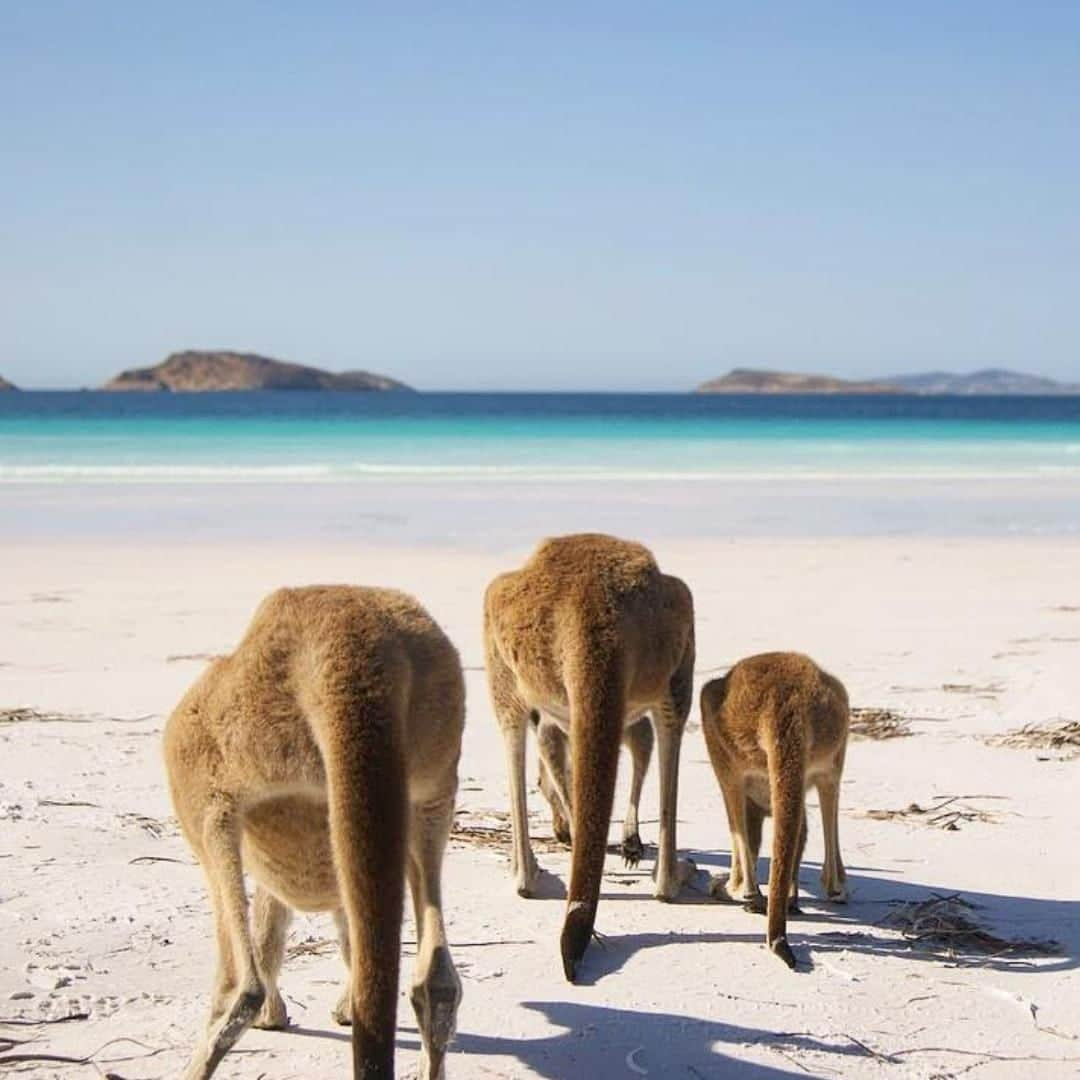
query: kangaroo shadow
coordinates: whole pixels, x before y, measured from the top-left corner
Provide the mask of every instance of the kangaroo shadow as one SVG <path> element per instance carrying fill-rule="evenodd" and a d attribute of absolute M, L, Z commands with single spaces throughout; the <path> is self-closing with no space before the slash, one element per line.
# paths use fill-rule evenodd
<path fill-rule="evenodd" d="M 865 1052 L 857 1046 L 835 1045 L 804 1034 L 776 1034 L 761 1030 L 682 1014 L 648 1013 L 561 1001 L 523 1001 L 522 1007 L 540 1013 L 561 1032 L 532 1037 L 512 1038 L 459 1032 L 451 1046 L 446 1069 L 450 1074 L 455 1056 L 510 1056 L 540 1077 L 562 1080 L 567 1077 L 601 1077 L 642 1075 L 707 1079 L 737 1076 L 742 1080 L 780 1080 L 807 1074 L 731 1057 L 717 1047 L 721 1045 L 774 1044 L 789 1050 L 809 1050 L 841 1057 L 862 1056 Z M 419 1050 L 419 1041 L 399 1038 L 398 1047 Z"/>
<path fill-rule="evenodd" d="M 813 864 L 807 864 L 802 881 L 805 912 L 802 920 L 817 922 L 821 928 L 806 939 L 812 949 L 823 952 L 846 950 L 873 955 L 903 955 L 930 963 L 987 968 L 1000 971 L 1023 969 L 1034 974 L 1060 973 L 1080 967 L 1080 901 L 964 890 L 948 884 L 926 884 L 895 877 L 869 876 L 848 870 L 849 903 L 840 905 L 827 902 L 821 895 L 816 873 L 808 872 Z M 914 907 L 931 899 L 958 896 L 966 907 L 960 909 L 976 930 L 988 935 L 982 942 L 947 925 L 940 927 L 941 933 L 935 939 L 933 919 L 924 926 L 912 926 L 906 917 L 915 913 Z"/>
<path fill-rule="evenodd" d="M 813 966 L 813 954 L 841 951 L 871 955 L 906 956 L 923 962 L 1037 973 L 1059 973 L 1080 967 L 1080 901 L 980 892 L 877 875 L 871 868 L 847 868 L 847 881 L 850 897 L 846 904 L 829 903 L 819 887 L 820 864 L 806 860 L 799 881 L 801 913 L 788 915 L 789 935 L 802 971 Z M 746 925 L 746 932 L 652 933 L 600 936 L 602 948 L 590 948 L 582 975 L 587 982 L 618 970 L 637 950 L 680 942 L 713 943 L 743 941 L 764 943 L 765 923 L 760 915 L 739 912 Z M 960 909 L 977 930 L 993 936 L 980 939 L 944 924 L 935 938 L 933 922 L 905 929 L 903 915 L 915 913 L 915 906 L 935 898 L 958 895 L 968 907 Z M 737 910 L 738 904 L 710 897 L 700 869 L 677 903 Z M 725 869 L 730 859 L 710 853 L 686 853 L 700 867 Z M 603 900 L 644 900 L 638 893 L 603 893 Z M 761 882 L 768 882 L 768 858 L 760 860 Z M 1048 950 L 1038 947 L 1046 942 L 1055 946 Z"/>

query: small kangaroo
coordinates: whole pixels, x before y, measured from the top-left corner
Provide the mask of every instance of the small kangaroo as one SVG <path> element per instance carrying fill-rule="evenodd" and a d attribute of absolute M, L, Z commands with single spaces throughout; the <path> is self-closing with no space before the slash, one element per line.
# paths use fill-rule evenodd
<path fill-rule="evenodd" d="M 792 969 L 797 963 L 786 936 L 787 910 L 797 911 L 798 875 L 806 840 L 805 791 L 809 783 L 818 786 L 826 850 L 820 879 L 830 901 L 846 902 L 846 874 L 840 854 L 838 831 L 838 799 L 849 725 L 848 697 L 842 684 L 805 656 L 794 653 L 766 653 L 739 661 L 725 676 L 708 682 L 701 691 L 702 724 L 709 755 L 724 798 L 731 832 L 731 876 L 712 880 L 711 895 L 745 901 L 748 910 L 767 914 L 767 944 Z M 761 895 L 756 872 L 764 816 L 775 816 L 767 907 Z"/>
<path fill-rule="evenodd" d="M 625 729 L 649 713 L 654 723 L 659 754 L 661 805 L 655 893 L 658 899 L 673 900 L 693 870 L 692 864 L 676 862 L 675 843 L 679 748 L 692 697 L 694 650 L 693 606 L 690 591 L 679 579 L 661 573 L 651 553 L 641 545 L 598 534 L 582 534 L 544 540 L 521 570 L 498 576 L 485 593 L 484 630 L 487 672 L 494 710 L 504 737 L 512 801 L 512 870 L 519 895 L 533 896 L 539 871 L 529 841 L 524 769 L 527 727 L 534 712 L 568 736 L 569 768 L 546 764 L 553 785 L 566 775 L 570 788 L 558 797 L 572 820 L 572 863 L 561 946 L 564 974 L 572 983 L 593 932 L 615 787 L 620 744 Z M 546 741 L 541 733 L 542 758 Z"/>
<path fill-rule="evenodd" d="M 185 1080 L 206 1080 L 247 1027 L 283 1028 L 288 1018 L 277 984 L 291 909 L 335 912 L 350 976 L 334 1018 L 352 1025 L 353 1077 L 390 1080 L 393 1076 L 404 881 L 408 876 L 419 943 L 411 997 L 423 1043 L 420 1077 L 440 1080 L 462 989 L 450 955 L 443 922 L 440 878 L 443 855 L 453 817 L 464 716 L 464 683 L 457 651 L 415 600 L 391 589 L 319 586 L 276 591 L 263 601 L 236 652 L 215 662 L 190 689 L 168 720 L 164 734 L 165 763 L 177 818 L 206 875 L 217 935 L 218 969 L 206 1035 L 186 1070 Z M 249 925 L 244 870 L 256 880 L 253 927 Z"/>

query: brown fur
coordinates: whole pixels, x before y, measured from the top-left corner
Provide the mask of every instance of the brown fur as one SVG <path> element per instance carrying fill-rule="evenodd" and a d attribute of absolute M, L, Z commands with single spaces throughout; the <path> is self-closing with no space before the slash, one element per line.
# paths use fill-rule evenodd
<path fill-rule="evenodd" d="M 511 790 L 513 834 L 512 869 L 519 895 L 532 896 L 539 871 L 529 841 L 524 772 L 526 730 L 534 711 L 569 734 L 567 812 L 572 815 L 572 864 L 561 947 L 565 974 L 572 982 L 594 927 L 623 729 L 651 714 L 658 742 L 661 794 L 660 834 L 656 872 L 656 897 L 672 901 L 692 868 L 675 860 L 675 840 L 679 745 L 691 702 L 694 653 L 693 608 L 690 592 L 679 579 L 661 574 L 650 552 L 641 545 L 597 534 L 581 534 L 543 541 L 521 570 L 498 576 L 485 595 L 486 662 L 494 709 L 505 739 Z M 560 769 L 545 757 L 553 779 Z"/>
<path fill-rule="evenodd" d="M 793 968 L 796 960 L 785 935 L 788 906 L 797 911 L 799 867 L 806 840 L 805 790 L 808 783 L 818 787 L 825 838 L 825 853 L 821 881 L 831 901 L 846 901 L 846 876 L 838 845 L 838 798 L 849 724 L 847 693 L 842 684 L 803 655 L 792 653 L 767 653 L 739 661 L 725 677 L 708 682 L 701 691 L 702 725 L 710 757 L 725 800 L 732 837 L 732 870 L 728 880 L 714 880 L 712 894 L 745 901 L 751 910 L 768 912 L 768 946 Z M 771 812 L 775 817 L 767 909 L 763 903 L 756 874 L 763 818 Z"/>
<path fill-rule="evenodd" d="M 353 1025 L 354 1077 L 392 1078 L 405 876 L 412 892 L 419 943 L 412 997 L 424 1046 L 423 1077 L 440 1077 L 461 989 L 447 946 L 441 908 L 440 866 L 453 815 L 464 714 L 464 689 L 459 659 L 452 644 L 414 599 L 392 590 L 329 586 L 279 590 L 263 601 L 236 652 L 214 663 L 187 693 L 168 721 L 164 737 L 166 767 L 178 819 L 205 872 L 215 918 L 219 967 L 206 1037 L 184 1076 L 205 1080 L 249 1024 L 282 1028 L 288 1021 L 277 985 L 290 909 L 336 912 L 351 979 L 334 1016 Z M 253 926 L 249 927 L 244 870 L 256 880 Z"/>

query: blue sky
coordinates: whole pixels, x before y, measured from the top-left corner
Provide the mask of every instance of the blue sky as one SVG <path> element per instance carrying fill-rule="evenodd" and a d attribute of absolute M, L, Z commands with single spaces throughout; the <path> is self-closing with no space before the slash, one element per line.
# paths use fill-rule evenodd
<path fill-rule="evenodd" d="M 1080 5 L 1030 3 L 453 5 L 37 3 L 5 4 L 0 23 L 0 373 L 25 386 L 96 385 L 121 368 L 153 363 L 179 347 L 233 347 L 337 369 L 366 367 L 429 389 L 682 389 L 736 365 L 851 374 L 1004 366 L 1080 380 Z"/>

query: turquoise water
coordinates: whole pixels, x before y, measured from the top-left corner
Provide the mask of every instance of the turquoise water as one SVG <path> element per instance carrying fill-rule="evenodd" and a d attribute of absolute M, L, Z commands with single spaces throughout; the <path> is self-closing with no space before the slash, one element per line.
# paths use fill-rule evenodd
<path fill-rule="evenodd" d="M 0 395 L 0 484 L 284 482 L 343 483 L 407 477 L 539 480 L 680 478 L 687 479 L 1015 479 L 1046 477 L 1080 480 L 1080 398 L 938 399 L 904 397 L 712 398 L 688 395 L 379 395 L 291 394 L 140 395 L 23 393 Z"/>

